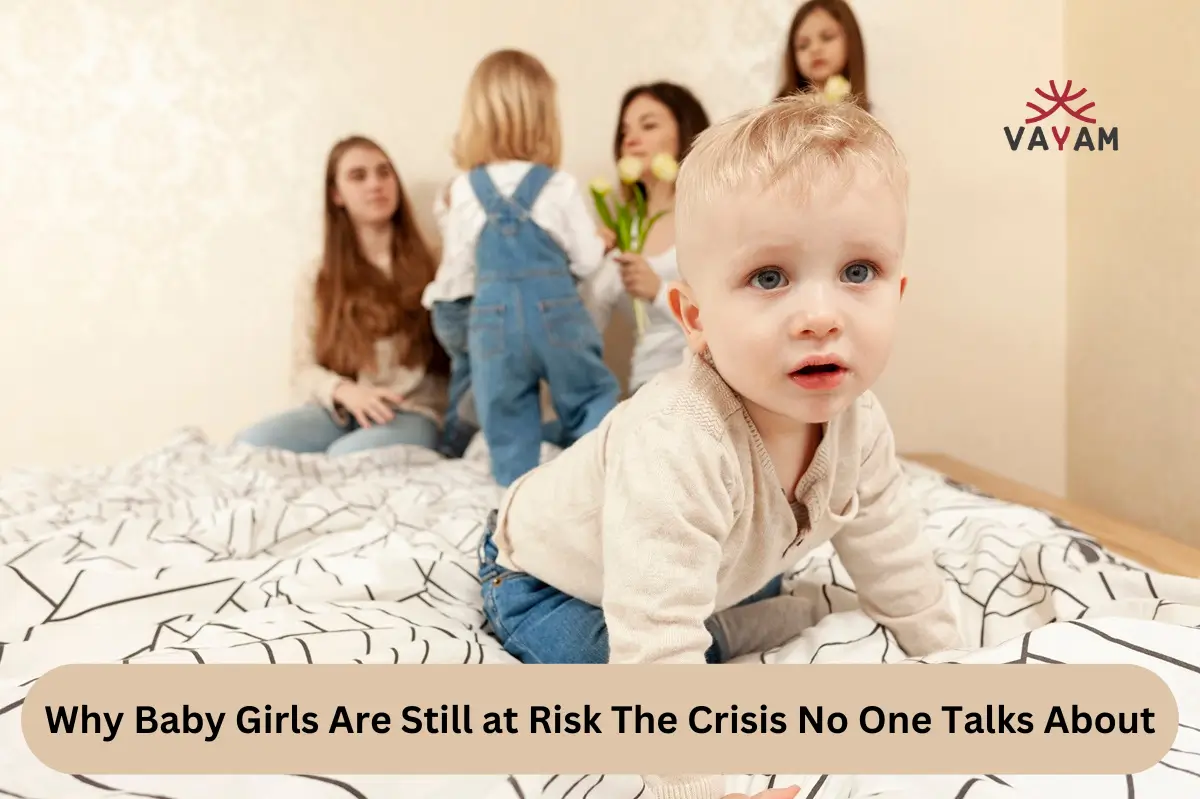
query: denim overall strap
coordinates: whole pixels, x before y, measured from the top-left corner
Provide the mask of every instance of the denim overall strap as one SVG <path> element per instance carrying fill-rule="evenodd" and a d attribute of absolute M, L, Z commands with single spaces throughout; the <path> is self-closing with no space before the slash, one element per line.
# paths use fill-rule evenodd
<path fill-rule="evenodd" d="M 554 174 L 553 170 L 543 164 L 533 164 L 512 195 L 512 201 L 527 213 L 531 213 L 533 205 L 545 186 Z"/>
<path fill-rule="evenodd" d="M 528 219 L 534 203 L 547 183 L 553 176 L 554 172 L 543 164 L 533 164 L 509 199 L 501 195 L 484 167 L 479 167 L 469 172 L 469 180 L 475 195 L 489 217 L 514 216 L 523 222 Z"/>
<path fill-rule="evenodd" d="M 472 169 L 468 174 L 469 182 L 478 201 L 488 216 L 494 218 L 504 214 L 509 204 L 507 199 L 500 194 L 487 171 L 485 165 Z"/>

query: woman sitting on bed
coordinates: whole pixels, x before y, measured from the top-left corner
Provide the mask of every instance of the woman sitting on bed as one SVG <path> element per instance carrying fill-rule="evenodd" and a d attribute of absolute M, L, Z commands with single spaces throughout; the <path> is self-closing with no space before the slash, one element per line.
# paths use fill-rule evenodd
<path fill-rule="evenodd" d="M 641 180 L 650 214 L 666 213 L 650 232 L 641 254 L 617 252 L 585 286 L 585 299 L 599 328 L 604 331 L 618 305 L 632 319 L 632 300 L 641 300 L 646 308 L 647 325 L 634 346 L 629 383 L 631 393 L 661 371 L 682 362 L 687 342 L 667 303 L 667 283 L 678 279 L 674 242 L 674 183 L 656 179 L 647 167 Z M 710 124 L 702 104 L 687 88 L 673 83 L 659 82 L 630 88 L 622 98 L 614 140 L 614 159 L 633 156 L 648 166 L 654 156 L 665 152 L 680 162 L 691 148 L 692 140 Z"/>
<path fill-rule="evenodd" d="M 437 264 L 416 225 L 407 195 L 388 156 L 375 142 L 358 136 L 339 141 L 329 153 L 326 172 L 324 254 L 302 278 L 296 295 L 292 369 L 293 386 L 305 399 L 301 406 L 257 423 L 236 438 L 240 443 L 307 453 L 338 455 L 379 447 L 404 444 L 435 448 L 446 401 L 448 358 L 434 339 L 428 314 L 421 305 L 421 294 L 433 276 Z"/>

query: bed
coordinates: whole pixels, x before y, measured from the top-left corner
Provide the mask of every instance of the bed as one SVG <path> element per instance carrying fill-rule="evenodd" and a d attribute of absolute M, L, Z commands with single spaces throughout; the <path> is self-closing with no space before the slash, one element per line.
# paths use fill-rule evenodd
<path fill-rule="evenodd" d="M 41 765 L 26 748 L 19 726 L 23 696 L 37 676 L 58 665 L 75 662 L 488 663 L 510 659 L 482 628 L 473 549 L 482 518 L 500 495 L 477 448 L 458 462 L 405 446 L 336 460 L 222 446 L 189 429 L 143 457 L 107 467 L 0 473 L 0 717 L 0 796 L 22 799 L 96 799 L 120 796 L 248 799 L 279 794 L 294 799 L 465 797 L 488 799 L 636 799 L 644 790 L 641 778 L 576 774 L 398 777 L 64 776 Z M 1179 699 L 1181 724 L 1175 745 L 1157 766 L 1136 775 L 1056 777 L 1000 775 L 889 777 L 788 774 L 731 776 L 728 788 L 747 792 L 800 783 L 804 799 L 894 797 L 1030 799 L 1078 793 L 1093 798 L 1175 799 L 1200 793 L 1200 555 L 1168 538 L 1117 526 L 1037 495 L 996 498 L 1014 487 L 935 455 L 905 460 L 947 583 L 961 594 L 964 622 L 977 649 L 941 654 L 927 662 L 1004 663 L 1113 662 L 1143 664 L 1161 675 Z M 800 638 L 754 658 L 766 663 L 895 662 L 903 657 L 891 636 L 858 611 L 852 584 L 826 545 L 788 577 L 787 588 L 817 605 L 822 620 Z"/>

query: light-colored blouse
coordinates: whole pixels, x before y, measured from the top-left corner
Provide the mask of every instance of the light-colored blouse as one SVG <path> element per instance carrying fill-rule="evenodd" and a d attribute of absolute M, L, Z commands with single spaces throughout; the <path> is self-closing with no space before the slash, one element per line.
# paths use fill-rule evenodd
<path fill-rule="evenodd" d="M 330 412 L 344 425 L 351 417 L 333 401 L 334 390 L 346 378 L 318 364 L 314 357 L 316 317 L 315 286 L 321 263 L 318 259 L 310 265 L 297 284 L 294 302 L 294 319 L 292 337 L 292 385 L 302 401 L 315 402 Z M 423 365 L 408 368 L 398 362 L 396 337 L 377 340 L 375 349 L 377 368 L 362 371 L 355 377 L 358 383 L 388 390 L 404 398 L 399 409 L 423 415 L 440 425 L 447 406 L 447 379 L 441 376 L 427 374 Z"/>

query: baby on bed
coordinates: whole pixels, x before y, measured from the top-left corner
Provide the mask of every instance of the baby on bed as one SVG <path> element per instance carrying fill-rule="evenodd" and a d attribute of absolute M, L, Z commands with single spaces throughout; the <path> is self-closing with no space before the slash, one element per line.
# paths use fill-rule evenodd
<path fill-rule="evenodd" d="M 782 645 L 813 622 L 808 604 L 781 592 L 781 577 L 814 548 L 830 540 L 854 582 L 863 611 L 892 631 L 904 651 L 914 657 L 963 645 L 951 600 L 908 496 L 885 411 L 870 390 L 889 358 L 905 278 L 901 266 L 906 241 L 907 171 L 893 139 L 870 115 L 854 106 L 807 95 L 788 98 L 710 128 L 697 139 L 678 175 L 676 233 L 681 282 L 670 287 L 669 302 L 692 350 L 684 364 L 657 376 L 572 447 L 515 482 L 487 521 L 479 552 L 484 612 L 505 650 L 526 663 L 716 663 Z M 717 797 L 723 792 L 719 778 L 653 778 L 659 797 Z"/>

